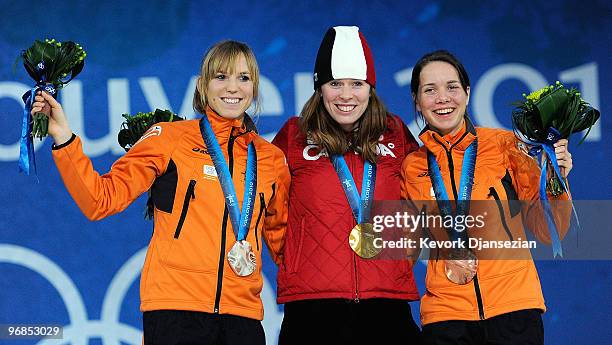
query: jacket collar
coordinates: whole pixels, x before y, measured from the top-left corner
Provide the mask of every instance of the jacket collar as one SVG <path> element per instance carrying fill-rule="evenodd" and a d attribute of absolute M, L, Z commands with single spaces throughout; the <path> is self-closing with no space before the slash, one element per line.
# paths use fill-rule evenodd
<path fill-rule="evenodd" d="M 461 151 L 465 151 L 467 148 L 473 141 L 476 137 L 476 130 L 467 114 L 464 118 L 464 125 L 456 134 L 448 134 L 443 136 L 428 125 L 427 124 L 419 136 L 425 147 L 434 154 L 442 150 L 446 150 L 455 149 Z"/>
<path fill-rule="evenodd" d="M 206 114 L 217 139 L 220 144 L 227 142 L 232 133 L 235 137 L 241 136 L 245 134 L 249 137 L 253 134 L 257 134 L 257 130 L 253 121 L 249 115 L 245 113 L 242 119 L 227 119 L 220 116 L 211 108 L 207 106 Z"/>

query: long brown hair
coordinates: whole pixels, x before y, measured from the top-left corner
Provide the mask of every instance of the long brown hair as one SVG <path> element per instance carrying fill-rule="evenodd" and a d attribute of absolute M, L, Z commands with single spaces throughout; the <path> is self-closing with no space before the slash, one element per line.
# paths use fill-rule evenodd
<path fill-rule="evenodd" d="M 301 113 L 299 122 L 301 131 L 315 144 L 326 150 L 329 155 L 339 154 L 343 154 L 352 148 L 361 155 L 364 159 L 372 162 L 376 162 L 377 154 L 377 146 L 379 138 L 386 130 L 386 120 L 387 112 L 386 108 L 376 93 L 374 88 L 371 87 L 369 103 L 364 113 L 358 121 L 357 128 L 359 129 L 353 133 L 352 142 L 350 143 L 346 133 L 342 128 L 331 116 L 323 104 L 321 91 L 318 87 L 303 108 Z"/>
<path fill-rule="evenodd" d="M 193 103 L 193 108 L 196 112 L 201 114 L 205 113 L 208 103 L 206 96 L 209 81 L 213 79 L 218 72 L 233 73 L 234 67 L 239 60 L 241 56 L 245 57 L 246 62 L 253 85 L 253 99 L 256 103 L 255 110 L 256 114 L 261 106 L 258 101 L 259 73 L 259 68 L 254 54 L 249 46 L 244 43 L 232 40 L 226 40 L 219 42 L 210 48 L 206 53 L 202 61 L 200 76 L 197 82 L 197 86 L 194 92 Z"/>

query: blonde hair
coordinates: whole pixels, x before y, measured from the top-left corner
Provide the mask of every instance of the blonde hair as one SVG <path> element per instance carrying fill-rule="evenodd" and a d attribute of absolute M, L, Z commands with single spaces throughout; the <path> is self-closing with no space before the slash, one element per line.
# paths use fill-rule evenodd
<path fill-rule="evenodd" d="M 200 70 L 200 75 L 194 92 L 193 103 L 193 110 L 201 114 L 205 113 L 208 103 L 206 96 L 206 92 L 208 87 L 208 83 L 215 77 L 218 72 L 233 73 L 236 65 L 240 58 L 244 55 L 253 85 L 253 100 L 255 103 L 255 113 L 258 113 L 260 109 L 260 102 L 258 102 L 259 70 L 255 56 L 250 47 L 244 43 L 232 40 L 224 40 L 214 45 L 208 50 L 203 59 Z"/>

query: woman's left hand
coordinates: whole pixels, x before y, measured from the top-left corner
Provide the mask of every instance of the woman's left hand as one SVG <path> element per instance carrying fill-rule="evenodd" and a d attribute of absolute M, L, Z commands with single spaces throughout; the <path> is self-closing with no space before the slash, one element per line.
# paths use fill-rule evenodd
<path fill-rule="evenodd" d="M 567 178 L 573 166 L 571 153 L 568 150 L 568 139 L 559 139 L 554 145 L 556 157 L 560 170 L 562 177 Z"/>

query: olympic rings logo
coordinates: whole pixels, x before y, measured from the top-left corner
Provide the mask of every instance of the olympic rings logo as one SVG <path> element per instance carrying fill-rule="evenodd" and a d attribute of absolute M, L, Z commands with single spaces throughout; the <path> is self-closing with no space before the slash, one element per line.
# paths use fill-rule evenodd
<path fill-rule="evenodd" d="M 146 253 L 146 247 L 140 250 L 127 260 L 114 276 L 105 294 L 100 320 L 89 320 L 82 296 L 70 277 L 53 261 L 39 253 L 30 249 L 10 244 L 0 244 L 0 263 L 6 263 L 19 265 L 29 269 L 41 275 L 57 290 L 65 305 L 69 316 L 70 324 L 65 326 L 63 330 L 63 339 L 43 339 L 36 345 L 61 345 L 65 344 L 82 345 L 87 345 L 90 338 L 101 338 L 103 345 L 119 345 L 123 343 L 137 345 L 142 344 L 142 330 L 119 322 L 120 310 L 124 298 L 132 284 L 140 276 Z M 275 302 L 275 292 L 269 280 L 264 276 L 264 285 L 261 296 L 263 301 L 266 315 L 263 324 L 266 331 L 266 339 L 268 344 L 275 344 L 282 319 L 282 313 L 278 308 Z"/>

